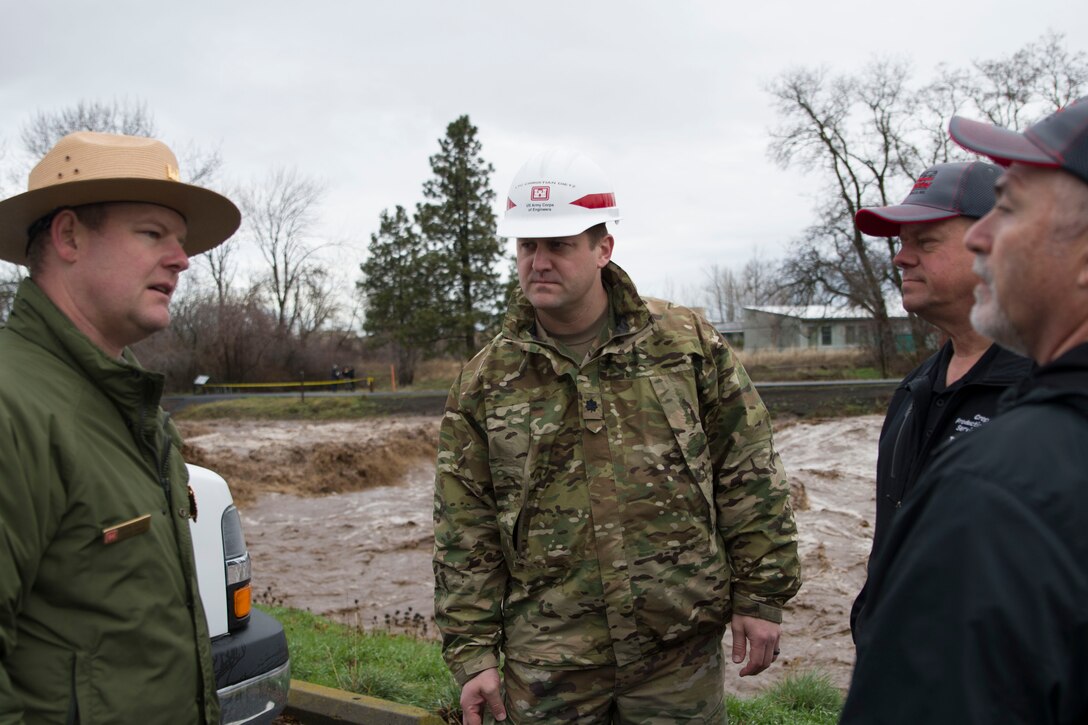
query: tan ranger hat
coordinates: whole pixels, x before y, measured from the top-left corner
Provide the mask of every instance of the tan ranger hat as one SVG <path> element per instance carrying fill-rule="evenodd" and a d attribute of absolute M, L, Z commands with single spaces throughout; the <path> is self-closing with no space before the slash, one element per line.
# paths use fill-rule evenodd
<path fill-rule="evenodd" d="M 30 173 L 26 192 L 0 202 L 0 259 L 25 265 L 28 229 L 32 223 L 59 207 L 106 202 L 137 202 L 157 204 L 175 210 L 185 218 L 188 228 L 185 251 L 190 256 L 205 252 L 226 240 L 238 229 L 241 217 L 239 210 L 229 199 L 215 192 L 180 181 L 177 158 L 164 143 L 149 138 L 91 132 L 76 132 L 61 138 Z"/>

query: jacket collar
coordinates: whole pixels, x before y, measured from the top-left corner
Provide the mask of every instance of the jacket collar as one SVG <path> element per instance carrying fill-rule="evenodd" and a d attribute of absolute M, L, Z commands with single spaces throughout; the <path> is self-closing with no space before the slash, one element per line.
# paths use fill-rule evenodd
<path fill-rule="evenodd" d="M 964 380 L 964 385 L 986 385 L 1000 387 L 1010 386 L 1024 379 L 1034 368 L 1034 362 L 993 343 L 973 366 Z M 952 341 L 946 341 L 939 350 L 924 361 L 915 372 L 903 379 L 899 385 L 899 389 L 909 389 L 921 378 L 928 378 L 931 386 L 935 386 L 938 373 L 952 356 Z"/>
<path fill-rule="evenodd" d="M 1034 373 L 1012 389 L 1002 400 L 1005 408 L 1024 403 L 1035 403 L 1059 399 L 1088 415 L 1088 342 L 1071 349 L 1063 355 L 1047 364 L 1037 368 Z"/>
<path fill-rule="evenodd" d="M 651 323 L 650 313 L 629 276 L 616 263 L 610 262 L 602 271 L 602 280 L 609 294 L 610 303 L 615 316 L 615 335 L 619 337 L 644 328 Z M 534 307 L 519 288 L 512 300 L 503 324 L 503 335 L 509 338 L 530 341 L 536 338 L 536 317 Z"/>
<path fill-rule="evenodd" d="M 163 376 L 143 369 L 128 348 L 123 349 L 121 360 L 109 357 L 78 329 L 56 306 L 33 280 L 28 278 L 21 281 L 7 325 L 9 331 L 44 349 L 84 376 L 93 383 L 123 411 L 136 412 L 151 404 L 157 406 L 162 394 L 164 382 Z"/>

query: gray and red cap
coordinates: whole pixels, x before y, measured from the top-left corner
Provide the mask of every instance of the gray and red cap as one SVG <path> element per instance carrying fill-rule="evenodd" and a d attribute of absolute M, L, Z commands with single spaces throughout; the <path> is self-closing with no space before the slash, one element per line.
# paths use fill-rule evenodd
<path fill-rule="evenodd" d="M 899 236 L 901 225 L 942 221 L 957 217 L 980 218 L 990 211 L 995 202 L 994 183 L 1003 171 L 997 166 L 983 162 L 957 162 L 937 164 L 925 170 L 918 178 L 911 190 L 901 204 L 860 209 L 855 216 L 855 224 L 860 231 L 871 236 Z"/>
<path fill-rule="evenodd" d="M 950 122 L 949 133 L 953 140 L 968 150 L 984 155 L 1003 166 L 1017 163 L 1065 170 L 1088 184 L 1088 97 L 1083 97 L 1062 108 L 1020 133 L 986 123 L 955 116 Z"/>

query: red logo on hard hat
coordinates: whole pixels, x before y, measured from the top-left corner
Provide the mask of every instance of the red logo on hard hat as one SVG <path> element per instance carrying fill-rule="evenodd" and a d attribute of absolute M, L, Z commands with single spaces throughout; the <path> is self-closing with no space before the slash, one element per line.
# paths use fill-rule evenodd
<path fill-rule="evenodd" d="M 532 201 L 548 201 L 550 197 L 550 186 L 533 186 L 531 189 L 531 193 L 530 197 Z"/>

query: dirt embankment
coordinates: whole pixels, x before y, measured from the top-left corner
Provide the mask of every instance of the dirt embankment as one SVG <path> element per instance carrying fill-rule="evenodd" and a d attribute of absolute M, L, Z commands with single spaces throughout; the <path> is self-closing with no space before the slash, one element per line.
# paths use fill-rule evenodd
<path fill-rule="evenodd" d="M 417 461 L 433 458 L 437 443 L 438 418 L 421 416 L 326 423 L 287 422 L 226 421 L 179 422 L 185 440 L 184 455 L 188 462 L 215 470 L 229 482 L 236 502 L 240 507 L 254 503 L 259 495 L 270 493 L 319 496 L 359 491 L 398 483 Z"/>
<path fill-rule="evenodd" d="M 260 599 L 302 608 L 362 626 L 404 629 L 433 637 L 433 587 L 431 571 L 433 462 L 439 418 L 418 416 L 331 423 L 206 422 L 182 424 L 191 461 L 219 470 L 230 482 L 242 512 L 254 565 L 254 587 Z M 727 685 L 734 692 L 753 692 L 792 670 L 822 669 L 842 688 L 848 684 L 854 656 L 848 628 L 848 609 L 864 578 L 864 565 L 870 546 L 876 445 L 881 419 L 878 415 L 822 421 L 782 423 L 775 438 L 792 481 L 805 583 L 785 614 L 780 664 L 755 679 L 730 676 Z"/>

